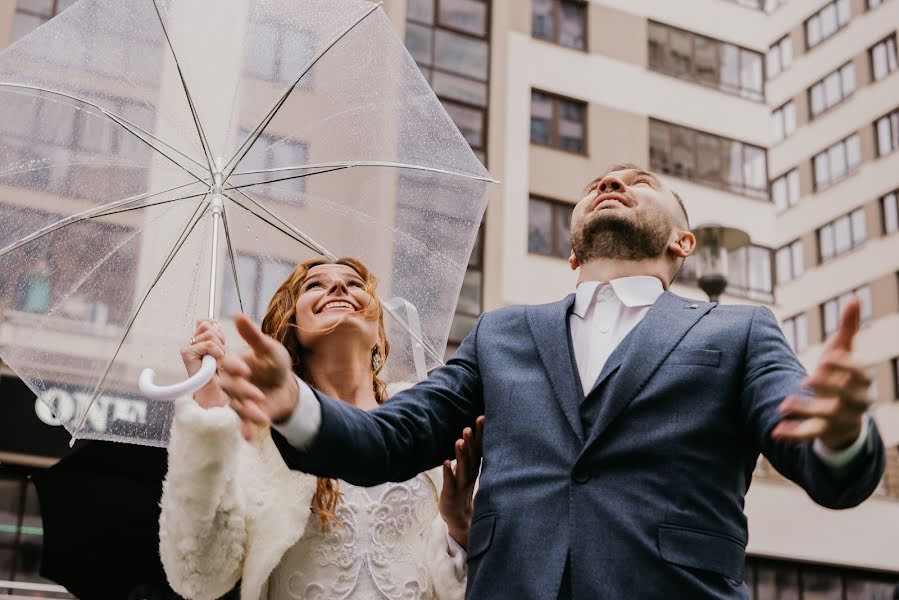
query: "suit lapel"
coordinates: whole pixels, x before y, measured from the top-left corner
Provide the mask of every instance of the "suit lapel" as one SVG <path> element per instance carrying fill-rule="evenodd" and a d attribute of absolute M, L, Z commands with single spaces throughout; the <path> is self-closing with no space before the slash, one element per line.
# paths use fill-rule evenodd
<path fill-rule="evenodd" d="M 629 344 L 630 338 L 628 334 L 621 342 L 608 358 L 596 380 L 586 394 L 586 398 L 588 398 L 599 389 L 606 380 L 621 366 L 623 358 L 626 353 L 626 349 Z"/>
<path fill-rule="evenodd" d="M 544 305 L 530 306 L 526 308 L 527 321 L 541 360 L 549 378 L 553 390 L 564 413 L 579 441 L 583 443 L 584 435 L 578 406 L 583 396 L 577 371 L 575 367 L 571 345 L 568 321 L 569 313 L 576 296 L 572 294 L 558 302 Z"/>
<path fill-rule="evenodd" d="M 617 375 L 608 383 L 608 388 L 603 394 L 602 403 L 595 421 L 591 426 L 582 454 L 591 446 L 632 401 L 666 358 L 687 333 L 715 304 L 693 303 L 666 291 L 656 301 L 636 328 L 629 334 L 625 351 L 617 356 L 620 366 Z M 597 383 L 598 387 L 618 365 L 612 364 L 603 370 Z"/>

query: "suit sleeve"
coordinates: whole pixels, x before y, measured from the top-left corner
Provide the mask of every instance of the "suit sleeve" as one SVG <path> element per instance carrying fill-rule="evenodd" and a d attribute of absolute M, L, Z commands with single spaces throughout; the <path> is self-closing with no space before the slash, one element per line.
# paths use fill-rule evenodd
<path fill-rule="evenodd" d="M 360 486 L 372 486 L 388 481 L 406 481 L 418 473 L 431 469 L 453 455 L 453 446 L 466 426 L 473 426 L 476 418 L 483 413 L 483 392 L 478 363 L 477 346 L 483 316 L 464 341 L 453 358 L 424 381 L 394 396 L 382 407 L 366 412 L 315 391 L 321 405 L 321 426 L 313 442 L 303 450 L 294 447 L 280 434 L 273 431 L 272 435 L 286 463 L 290 468 L 323 477 L 338 478 Z"/>
<path fill-rule="evenodd" d="M 884 446 L 875 426 L 871 426 L 863 449 L 846 466 L 834 468 L 826 464 L 816 455 L 810 443 L 796 444 L 773 441 L 770 433 L 781 419 L 777 407 L 787 395 L 801 392 L 801 383 L 806 376 L 806 372 L 788 345 L 776 320 L 770 310 L 759 306 L 754 312 L 746 341 L 744 381 L 741 404 L 744 417 L 761 452 L 781 474 L 801 486 L 816 503 L 832 509 L 850 508 L 859 504 L 872 494 L 882 477 L 885 465 Z"/>

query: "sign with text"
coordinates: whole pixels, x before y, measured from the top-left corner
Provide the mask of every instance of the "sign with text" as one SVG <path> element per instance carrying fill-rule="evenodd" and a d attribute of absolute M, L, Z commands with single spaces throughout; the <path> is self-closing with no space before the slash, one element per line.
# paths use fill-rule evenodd
<path fill-rule="evenodd" d="M 0 452 L 6 452 L 47 457 L 61 457 L 68 453 L 71 436 L 61 424 L 75 421 L 79 405 L 83 406 L 91 399 L 88 392 L 63 383 L 47 383 L 43 391 L 37 397 L 19 378 L 4 376 L 0 378 Z M 169 408 L 168 403 L 152 403 L 142 398 L 111 392 L 98 396 L 86 418 L 85 429 L 101 435 L 114 424 L 119 428 L 123 426 L 147 432 L 159 427 L 168 426 L 167 415 L 157 414 Z"/>

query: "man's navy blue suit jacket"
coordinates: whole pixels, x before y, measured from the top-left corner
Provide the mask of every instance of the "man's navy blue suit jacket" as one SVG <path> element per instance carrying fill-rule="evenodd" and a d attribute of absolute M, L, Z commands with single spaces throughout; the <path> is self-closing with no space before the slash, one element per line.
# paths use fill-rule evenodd
<path fill-rule="evenodd" d="M 785 396 L 798 391 L 806 373 L 789 348 L 773 315 L 767 308 L 699 303 L 665 292 L 610 357 L 593 388 L 585 396 L 574 361 L 567 321 L 575 295 L 551 304 L 505 308 L 484 314 L 452 359 L 423 382 L 400 393 L 380 408 L 367 413 L 321 394 L 322 426 L 312 446 L 301 452 L 273 433 L 289 467 L 366 486 L 407 479 L 452 457 L 454 441 L 479 415 L 485 414 L 484 456 L 468 549 L 468 598 L 494 600 L 557 599 L 567 563 L 566 587 L 572 597 L 585 600 L 635 598 L 747 598 L 742 582 L 747 534 L 744 500 L 760 452 L 784 475 L 802 487 L 817 503 L 830 508 L 853 507 L 869 496 L 877 486 L 885 466 L 883 444 L 873 425 L 863 452 L 838 472 L 821 462 L 809 444 L 793 445 L 773 442 L 769 434 L 780 418 L 776 409 Z"/>

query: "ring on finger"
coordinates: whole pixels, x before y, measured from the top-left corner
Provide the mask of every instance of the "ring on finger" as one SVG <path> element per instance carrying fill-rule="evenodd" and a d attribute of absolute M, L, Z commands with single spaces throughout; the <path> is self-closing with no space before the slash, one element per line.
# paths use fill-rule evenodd
<path fill-rule="evenodd" d="M 190 345 L 195 345 L 196 342 L 195 337 L 196 336 L 192 336 L 190 339 Z"/>

